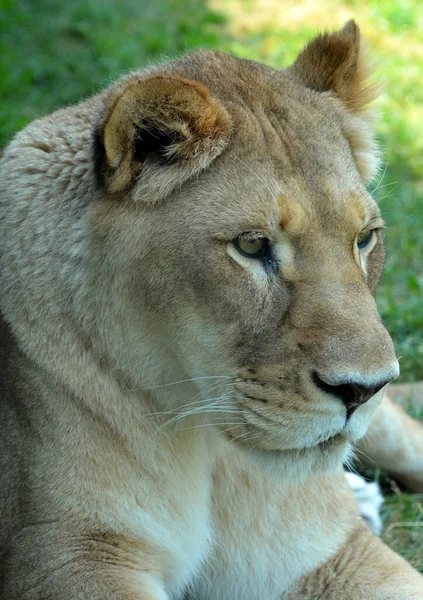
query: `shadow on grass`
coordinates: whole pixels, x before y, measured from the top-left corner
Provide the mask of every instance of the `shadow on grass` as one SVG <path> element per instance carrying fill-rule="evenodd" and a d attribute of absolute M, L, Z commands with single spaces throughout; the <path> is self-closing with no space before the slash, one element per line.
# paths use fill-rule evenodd
<path fill-rule="evenodd" d="M 225 35 L 225 19 L 221 14 L 208 8 L 206 3 L 198 0 L 157 0 L 153 2 L 122 0 L 118 3 L 107 0 L 74 0 L 68 3 L 57 0 L 5 0 L 0 10 L 1 31 L 0 36 L 0 54 L 2 58 L 0 69 L 0 148 L 7 143 L 15 132 L 32 120 L 66 104 L 73 103 L 97 91 L 126 71 L 144 66 L 165 56 L 173 56 L 195 47 L 217 47 Z"/>

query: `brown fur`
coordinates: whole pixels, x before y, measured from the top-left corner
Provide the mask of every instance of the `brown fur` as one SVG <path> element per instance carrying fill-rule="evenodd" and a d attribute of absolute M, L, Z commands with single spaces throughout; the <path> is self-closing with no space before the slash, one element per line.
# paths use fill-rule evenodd
<path fill-rule="evenodd" d="M 326 584 L 336 598 L 380 597 L 421 598 L 423 580 L 403 561 L 363 529 L 341 466 L 351 446 L 364 434 L 381 401 L 382 391 L 348 413 L 346 394 L 333 391 L 336 385 L 361 385 L 374 391 L 398 373 L 393 345 L 379 317 L 373 295 L 383 264 L 382 219 L 365 186 L 376 164 L 371 125 L 365 110 L 369 96 L 356 25 L 350 24 L 339 33 L 326 34 L 307 47 L 292 68 L 280 71 L 218 52 L 197 51 L 166 64 L 126 75 L 107 91 L 31 124 L 10 143 L 0 163 L 1 309 L 7 324 L 2 331 L 1 399 L 4 422 L 0 439 L 0 597 L 5 600 L 179 600 L 186 596 L 193 600 L 279 600 L 289 597 L 320 597 Z M 265 238 L 266 255 L 250 258 L 240 251 L 239 239 L 255 241 Z M 364 228 L 376 230 L 367 249 L 358 250 L 357 237 Z M 366 551 L 366 565 L 353 573 L 347 564 L 360 564 L 360 553 Z M 405 593 L 398 586 L 399 575 L 409 582 Z"/>

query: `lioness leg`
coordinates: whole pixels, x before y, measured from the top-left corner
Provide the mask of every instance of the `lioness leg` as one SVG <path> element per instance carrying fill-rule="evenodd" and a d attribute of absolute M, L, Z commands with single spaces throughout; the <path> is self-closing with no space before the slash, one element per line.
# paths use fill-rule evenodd
<path fill-rule="evenodd" d="M 396 403 L 401 405 L 408 410 L 409 409 L 417 411 L 423 411 L 423 381 L 418 383 L 409 383 L 391 384 L 389 387 L 389 395 Z"/>
<path fill-rule="evenodd" d="M 363 463 L 373 466 L 377 465 L 391 475 L 409 489 L 416 492 L 423 492 L 423 425 L 409 416 L 402 407 L 395 403 L 387 396 L 376 412 L 367 434 L 358 444 L 358 457 Z"/>
<path fill-rule="evenodd" d="M 0 578 L 0 599 L 6 600 L 168 600 L 168 596 L 163 587 L 159 570 L 153 567 L 151 563 L 161 559 L 145 545 L 144 553 L 139 550 L 141 542 L 107 534 L 90 534 L 64 533 L 49 525 L 31 525 L 22 533 L 17 535 L 9 545 L 10 549 L 5 557 Z"/>
<path fill-rule="evenodd" d="M 370 531 L 367 527 L 363 526 L 355 530 L 351 536 L 338 553 L 321 567 L 307 577 L 288 595 L 286 600 L 420 600 L 423 596 L 423 580 L 419 574 L 411 568 L 409 564 L 398 555 L 393 552 L 376 537 Z"/>

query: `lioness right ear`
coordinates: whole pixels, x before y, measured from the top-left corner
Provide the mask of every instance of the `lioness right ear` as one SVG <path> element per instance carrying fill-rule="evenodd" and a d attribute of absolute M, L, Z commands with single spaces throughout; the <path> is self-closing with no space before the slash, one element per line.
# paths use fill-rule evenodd
<path fill-rule="evenodd" d="M 174 188 L 204 169 L 222 152 L 228 141 L 230 133 L 230 119 L 225 109 L 211 97 L 207 89 L 199 83 L 173 75 L 154 75 L 127 81 L 111 93 L 104 116 L 96 130 L 97 160 L 97 169 L 110 192 L 120 192 L 133 187 L 133 196 L 155 202 L 167 196 Z"/>
<path fill-rule="evenodd" d="M 320 92 L 331 91 L 339 98 L 352 113 L 361 113 L 376 96 L 377 90 L 368 80 L 371 70 L 371 66 L 361 44 L 359 27 L 351 20 L 339 31 L 332 33 L 323 33 L 307 44 L 290 69 L 307 87 Z"/>

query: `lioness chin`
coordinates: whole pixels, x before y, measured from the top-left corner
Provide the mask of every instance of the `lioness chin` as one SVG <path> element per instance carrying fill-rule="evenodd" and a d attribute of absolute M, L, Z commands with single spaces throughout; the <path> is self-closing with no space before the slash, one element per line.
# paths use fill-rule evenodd
<path fill-rule="evenodd" d="M 382 217 L 365 187 L 378 165 L 367 106 L 373 95 L 356 25 L 351 21 L 338 33 L 321 35 L 308 45 L 290 68 L 280 71 L 218 52 L 198 51 L 168 63 L 126 75 L 106 91 L 27 126 L 7 147 L 0 166 L 1 230 L 2 379 L 0 597 L 4 600 L 153 600 L 422 599 L 423 578 L 368 530 L 361 520 L 341 467 L 352 445 L 364 435 L 373 416 L 383 420 L 385 402 L 378 408 L 387 383 L 399 373 L 391 339 L 379 319 L 373 295 L 383 265 Z"/>

